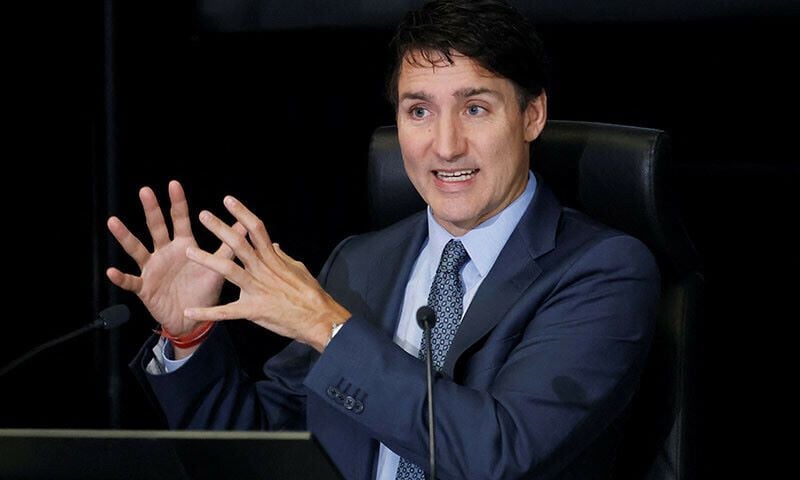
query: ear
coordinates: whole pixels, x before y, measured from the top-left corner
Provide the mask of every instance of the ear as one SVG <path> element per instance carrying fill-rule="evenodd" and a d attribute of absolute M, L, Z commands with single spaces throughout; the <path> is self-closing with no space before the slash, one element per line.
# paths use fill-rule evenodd
<path fill-rule="evenodd" d="M 525 129 L 525 140 L 530 143 L 538 137 L 545 125 L 547 117 L 547 94 L 543 89 L 539 96 L 530 101 L 523 112 L 523 117 Z"/>

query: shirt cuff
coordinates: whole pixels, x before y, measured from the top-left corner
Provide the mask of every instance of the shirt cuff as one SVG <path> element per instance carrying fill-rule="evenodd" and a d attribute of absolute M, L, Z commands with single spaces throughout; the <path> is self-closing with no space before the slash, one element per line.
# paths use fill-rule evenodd
<path fill-rule="evenodd" d="M 158 341 L 153 348 L 153 357 L 146 367 L 146 371 L 151 374 L 158 375 L 170 373 L 176 371 L 186 363 L 190 359 L 192 355 L 186 357 L 178 360 L 173 359 L 174 355 L 174 350 L 171 343 L 162 337 Z"/>

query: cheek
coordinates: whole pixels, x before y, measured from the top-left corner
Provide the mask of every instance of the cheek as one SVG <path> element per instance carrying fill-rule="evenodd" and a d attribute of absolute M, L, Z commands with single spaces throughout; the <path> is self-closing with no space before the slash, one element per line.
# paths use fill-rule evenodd
<path fill-rule="evenodd" d="M 424 188 L 424 181 L 426 169 L 419 157 L 415 156 L 413 151 L 403 151 L 403 162 L 404 170 L 414 186 L 418 191 Z"/>
<path fill-rule="evenodd" d="M 415 172 L 418 172 L 424 169 L 424 150 L 418 142 L 404 141 L 401 138 L 401 146 L 400 150 L 403 159 L 403 163 L 406 170 L 410 175 Z"/>
<path fill-rule="evenodd" d="M 407 171 L 416 168 L 419 163 L 418 156 L 415 150 L 407 145 L 404 145 L 400 150 L 401 155 L 403 160 L 403 164 Z"/>

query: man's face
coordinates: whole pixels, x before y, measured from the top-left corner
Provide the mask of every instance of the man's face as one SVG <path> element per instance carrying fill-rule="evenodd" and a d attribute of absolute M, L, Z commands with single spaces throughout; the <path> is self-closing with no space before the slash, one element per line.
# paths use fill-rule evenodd
<path fill-rule="evenodd" d="M 403 62 L 398 79 L 398 103 L 397 120 L 399 139 L 406 172 L 417 190 L 431 208 L 435 219 L 451 234 L 460 236 L 502 210 L 521 194 L 527 183 L 529 164 L 529 143 L 539 135 L 546 118 L 546 97 L 544 92 L 521 111 L 512 81 L 489 72 L 470 58 L 457 54 L 452 56 L 454 63 L 449 65 L 443 58 L 432 65 L 417 55 L 419 65 Z"/>

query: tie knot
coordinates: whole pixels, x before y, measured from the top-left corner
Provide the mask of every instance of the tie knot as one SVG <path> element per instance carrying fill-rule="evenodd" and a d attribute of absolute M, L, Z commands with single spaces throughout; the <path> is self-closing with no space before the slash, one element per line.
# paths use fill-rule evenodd
<path fill-rule="evenodd" d="M 469 260 L 469 256 L 461 241 L 452 239 L 445 245 L 440 262 L 439 269 L 445 272 L 459 272 L 465 263 Z"/>

